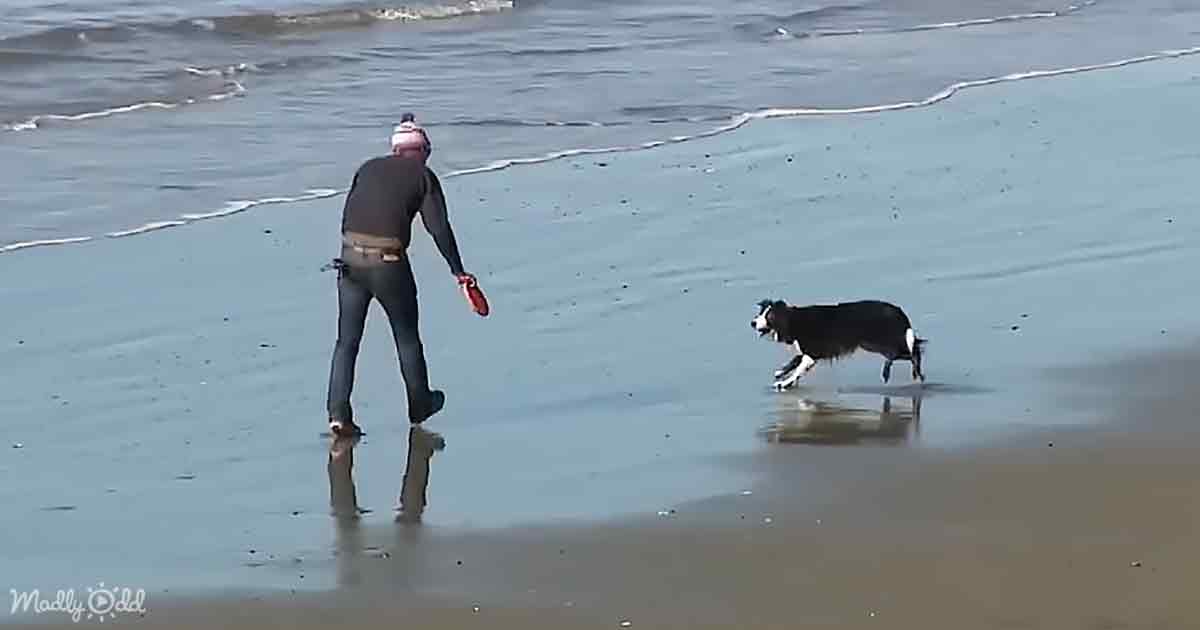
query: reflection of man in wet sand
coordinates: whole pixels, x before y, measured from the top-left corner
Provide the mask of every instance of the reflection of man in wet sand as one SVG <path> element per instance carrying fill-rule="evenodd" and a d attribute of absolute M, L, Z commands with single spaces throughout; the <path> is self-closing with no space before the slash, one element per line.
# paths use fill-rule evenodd
<path fill-rule="evenodd" d="M 400 494 L 398 522 L 418 522 L 427 504 L 426 494 L 430 472 L 430 461 L 434 453 L 445 449 L 446 442 L 440 434 L 429 431 L 420 426 L 410 427 L 407 461 Z M 360 438 L 356 436 L 334 438 L 330 445 L 327 467 L 329 480 L 331 509 L 339 528 L 339 533 L 346 533 L 357 529 L 357 523 L 360 515 L 371 511 L 359 507 L 353 477 L 353 451 Z"/>
<path fill-rule="evenodd" d="M 335 551 L 338 561 L 338 583 L 344 585 L 355 585 L 362 581 L 354 557 L 361 551 L 363 543 L 359 523 L 360 515 L 370 511 L 359 509 L 353 477 L 353 450 L 359 438 L 354 436 L 334 439 L 330 446 L 327 464 L 327 469 L 330 491 L 330 504 L 337 532 Z"/>
<path fill-rule="evenodd" d="M 777 420 L 761 432 L 768 442 L 823 444 L 851 444 L 866 441 L 874 443 L 904 443 L 910 438 L 910 430 L 919 435 L 921 396 L 911 396 L 911 411 L 893 411 L 890 395 L 883 397 L 880 412 L 828 402 L 805 399 L 792 400 L 799 408 L 789 407 L 780 411 Z"/>
<path fill-rule="evenodd" d="M 439 434 L 431 432 L 419 426 L 410 427 L 408 457 L 400 498 L 399 512 L 396 518 L 396 522 L 413 523 L 419 522 L 427 503 L 426 491 L 428 484 L 431 458 L 436 451 L 445 450 L 445 439 Z"/>
<path fill-rule="evenodd" d="M 359 557 L 364 550 L 364 541 L 360 526 L 361 515 L 372 511 L 359 507 L 353 475 L 353 451 L 360 439 L 359 435 L 334 438 L 330 444 L 327 465 L 330 493 L 330 503 L 337 533 L 335 551 L 338 561 L 338 583 L 344 586 L 361 584 Z M 395 520 L 401 523 L 419 523 L 427 503 L 426 494 L 430 471 L 430 460 L 435 452 L 445 449 L 445 441 L 442 437 L 419 426 L 414 426 L 410 429 L 407 461 L 400 494 L 400 511 Z"/>

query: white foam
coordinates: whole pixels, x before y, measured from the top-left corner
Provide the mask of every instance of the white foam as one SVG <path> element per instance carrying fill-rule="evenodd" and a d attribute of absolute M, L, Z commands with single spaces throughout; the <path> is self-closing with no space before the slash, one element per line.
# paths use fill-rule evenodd
<path fill-rule="evenodd" d="M 83 237 L 79 237 L 39 240 L 13 243 L 4 246 L 0 246 L 0 253 L 4 253 L 24 249 L 36 247 L 86 242 L 93 240 L 94 237 L 88 236 Z"/>
<path fill-rule="evenodd" d="M 185 224 L 187 221 L 178 220 L 173 221 L 163 221 L 151 222 L 135 228 L 121 231 L 107 233 L 106 236 L 111 237 L 121 237 L 141 234 L 166 228 Z"/>
<path fill-rule="evenodd" d="M 101 110 L 76 114 L 45 114 L 34 116 L 22 122 L 9 124 L 2 127 L 8 131 L 26 131 L 40 129 L 43 121 L 80 122 L 100 118 L 151 109 L 171 110 L 185 105 L 195 104 L 199 101 L 193 97 L 179 102 L 150 101 L 109 108 Z M 241 96 L 246 92 L 246 88 L 237 81 L 228 79 L 229 91 L 210 95 L 202 99 L 208 101 L 219 101 L 237 96 Z M 195 73 L 204 71 L 187 67 L 187 71 Z"/>
<path fill-rule="evenodd" d="M 835 30 L 812 33 L 803 33 L 796 35 L 781 27 L 777 28 L 771 35 L 776 39 L 797 39 L 814 36 L 823 37 L 851 36 L 913 32 L 963 28 L 1013 22 L 1065 17 L 1095 4 L 1097 0 L 1086 0 L 1078 4 L 1073 4 L 1060 11 L 1042 11 L 937 23 L 924 24 L 908 27 L 892 28 Z"/>
<path fill-rule="evenodd" d="M 412 21 L 458 17 L 468 15 L 498 13 L 514 8 L 514 0 L 469 0 L 462 3 L 439 6 L 389 8 L 371 11 L 370 14 L 373 18 L 386 21 Z"/>

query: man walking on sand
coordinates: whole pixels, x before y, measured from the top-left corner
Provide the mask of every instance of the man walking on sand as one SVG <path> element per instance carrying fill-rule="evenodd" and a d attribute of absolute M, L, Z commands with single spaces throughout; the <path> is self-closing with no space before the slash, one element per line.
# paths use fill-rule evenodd
<path fill-rule="evenodd" d="M 475 277 L 464 270 L 438 178 L 426 163 L 432 149 L 427 132 L 416 124 L 412 114 L 405 114 L 391 136 L 391 154 L 366 160 L 356 171 L 343 209 L 341 258 L 334 261 L 338 269 L 338 330 L 330 374 L 327 406 L 331 431 L 336 437 L 362 434 L 355 422 L 350 401 L 356 361 L 370 301 L 377 298 L 389 318 L 407 394 L 409 421 L 417 425 L 442 409 L 445 399 L 443 392 L 430 389 L 427 367 L 418 330 L 417 287 L 407 255 L 413 220 L 418 213 L 460 286 L 475 286 Z"/>

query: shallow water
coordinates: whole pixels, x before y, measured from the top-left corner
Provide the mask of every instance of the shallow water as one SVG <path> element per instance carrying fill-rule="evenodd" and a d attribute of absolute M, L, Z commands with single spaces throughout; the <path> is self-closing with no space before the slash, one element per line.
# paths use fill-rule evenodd
<path fill-rule="evenodd" d="M 1162 0 L 1134 4 L 1085 0 L 954 2 L 691 2 L 540 0 L 457 0 L 405 4 L 262 0 L 157 3 L 94 0 L 70 4 L 17 0 L 0 7 L 0 202 L 0 246 L 121 233 L 244 206 L 250 200 L 307 197 L 305 190 L 342 190 L 359 161 L 383 150 L 389 127 L 407 109 L 431 125 L 439 169 L 450 171 L 585 147 L 628 145 L 709 131 L 763 109 L 862 107 L 924 99 L 957 82 L 1030 71 L 1101 63 L 1197 45 L 1200 3 Z"/>
<path fill-rule="evenodd" d="M 934 107 L 900 112 L 757 123 L 716 138 L 639 152 L 587 157 L 446 180 L 467 265 L 479 275 L 495 311 L 484 321 L 470 313 L 426 237 L 413 246 L 423 303 L 422 330 L 435 384 L 448 392 L 447 408 L 429 424 L 448 444 L 433 460 L 425 524 L 443 530 L 652 514 L 686 501 L 755 487 L 763 472 L 731 461 L 806 445 L 774 443 L 763 434 L 775 422 L 804 423 L 817 403 L 880 410 L 884 392 L 902 412 L 911 389 L 902 363 L 890 388 L 881 388 L 876 358 L 860 357 L 814 371 L 806 388 L 780 395 L 768 388 L 785 349 L 755 337 L 747 324 L 763 296 L 810 303 L 872 296 L 902 303 L 929 344 L 919 431 L 876 447 L 947 449 L 979 447 L 1025 430 L 1091 422 L 1094 410 L 1063 406 L 1043 369 L 1108 357 L 1121 349 L 1168 344 L 1193 328 L 1197 220 L 1189 212 L 1188 174 L 1196 168 L 1197 129 L 1189 124 L 1200 87 L 1200 64 L 1194 56 L 1101 72 L 977 88 Z M 318 270 L 335 249 L 338 199 L 262 206 L 235 216 L 132 237 L 6 253 L 0 298 L 5 305 L 0 352 L 6 383 L 0 403 L 10 421 L 0 428 L 0 476 L 18 481 L 0 485 L 7 583 L 33 586 L 101 580 L 175 589 L 269 584 L 295 588 L 328 586 L 333 576 L 268 570 L 279 563 L 329 562 L 332 542 L 323 401 L 334 320 L 333 277 Z M 359 502 L 386 523 L 400 491 L 408 440 L 391 343 L 376 310 L 361 355 L 355 407 L 369 435 L 356 452 Z M 820 493 L 818 477 L 796 481 Z"/>

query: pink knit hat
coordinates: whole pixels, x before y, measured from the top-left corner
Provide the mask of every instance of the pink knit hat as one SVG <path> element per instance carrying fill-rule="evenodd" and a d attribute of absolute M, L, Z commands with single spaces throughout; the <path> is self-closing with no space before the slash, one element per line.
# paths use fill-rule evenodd
<path fill-rule="evenodd" d="M 415 115 L 406 112 L 401 119 L 401 123 L 393 128 L 390 142 L 393 153 L 408 150 L 424 151 L 428 156 L 432 151 L 432 146 L 427 133 L 423 128 L 415 123 Z"/>

